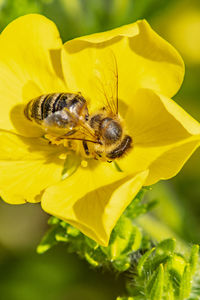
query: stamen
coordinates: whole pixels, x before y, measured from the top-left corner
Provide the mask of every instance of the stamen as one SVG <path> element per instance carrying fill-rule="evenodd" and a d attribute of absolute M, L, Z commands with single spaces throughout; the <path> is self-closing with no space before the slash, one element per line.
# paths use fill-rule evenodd
<path fill-rule="evenodd" d="M 82 160 L 81 162 L 81 166 L 84 168 L 86 168 L 88 166 L 88 162 L 86 160 Z"/>
<path fill-rule="evenodd" d="M 63 153 L 59 155 L 59 159 L 65 160 L 67 156 L 67 153 Z"/>

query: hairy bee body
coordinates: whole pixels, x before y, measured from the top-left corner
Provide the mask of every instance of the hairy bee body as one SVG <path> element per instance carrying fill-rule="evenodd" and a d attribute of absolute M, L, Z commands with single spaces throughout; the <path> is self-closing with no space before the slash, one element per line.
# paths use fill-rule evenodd
<path fill-rule="evenodd" d="M 94 129 L 97 136 L 99 140 L 105 148 L 104 152 L 106 153 L 106 158 L 110 160 L 114 160 L 114 159 L 122 157 L 131 147 L 132 142 L 132 138 L 129 135 L 125 134 L 122 124 L 120 120 L 117 116 L 113 117 L 114 116 L 109 116 L 106 111 L 103 109 L 98 114 L 94 114 L 94 115 L 90 117 L 89 122 L 91 127 Z M 104 155 L 103 154 L 101 150 L 101 147 L 99 147 L 99 152 L 97 149 L 96 153 L 100 155 L 100 157 Z M 95 147 L 98 148 L 98 146 Z"/>
<path fill-rule="evenodd" d="M 87 102 L 80 94 L 68 93 L 51 93 L 53 94 L 42 95 L 29 101 L 25 108 L 24 113 L 27 119 L 36 123 L 44 128 L 46 132 L 59 131 L 63 133 L 60 136 L 56 135 L 59 140 L 74 140 L 68 143 L 68 147 L 75 150 L 79 148 L 81 155 L 88 158 L 92 158 L 110 161 L 121 157 L 131 148 L 132 138 L 126 134 L 121 121 L 117 115 L 116 116 L 109 112 L 104 108 L 90 116 L 88 112 Z M 80 151 L 80 140 L 82 144 Z M 74 148 L 74 142 L 76 146 Z"/>

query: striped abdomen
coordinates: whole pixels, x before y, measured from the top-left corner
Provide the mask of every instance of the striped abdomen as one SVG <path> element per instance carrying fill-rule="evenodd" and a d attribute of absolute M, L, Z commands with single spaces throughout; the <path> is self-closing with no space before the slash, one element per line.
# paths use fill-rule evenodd
<path fill-rule="evenodd" d="M 80 117 L 88 118 L 88 113 L 86 100 L 82 96 L 78 94 L 68 93 L 51 93 L 53 94 L 42 95 L 36 98 L 29 101 L 25 108 L 24 113 L 27 118 L 31 121 L 34 121 L 40 125 L 45 123 L 49 126 L 63 127 L 67 127 L 69 123 L 76 123 Z"/>

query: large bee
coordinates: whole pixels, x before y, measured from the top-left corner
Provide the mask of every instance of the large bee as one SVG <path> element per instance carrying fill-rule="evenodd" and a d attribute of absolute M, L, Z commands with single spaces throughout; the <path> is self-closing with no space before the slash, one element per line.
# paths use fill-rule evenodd
<path fill-rule="evenodd" d="M 131 148 L 132 138 L 127 134 L 121 119 L 118 113 L 118 74 L 116 60 L 112 60 L 112 69 L 110 73 L 111 75 L 108 82 L 104 77 L 104 82 L 98 76 L 96 79 L 100 84 L 97 89 L 101 92 L 101 106 L 99 110 L 92 114 L 89 113 L 86 99 L 79 93 L 54 93 L 43 95 L 29 101 L 26 106 L 24 112 L 27 119 L 39 125 L 46 131 L 48 137 L 48 133 L 56 137 L 54 141 L 63 141 L 68 148 L 81 152 L 82 157 L 100 159 L 109 162 L 121 157 Z M 98 70 L 97 75 L 102 75 Z"/>

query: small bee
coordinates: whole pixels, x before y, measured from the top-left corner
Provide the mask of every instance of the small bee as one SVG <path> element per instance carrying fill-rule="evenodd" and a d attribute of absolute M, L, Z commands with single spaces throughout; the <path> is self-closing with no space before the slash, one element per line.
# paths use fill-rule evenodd
<path fill-rule="evenodd" d="M 29 101 L 24 109 L 24 113 L 27 119 L 39 125 L 48 133 L 53 134 L 56 138 L 56 140 L 64 141 L 68 141 L 67 148 L 80 151 L 82 156 L 88 158 L 92 158 L 110 162 L 123 156 L 131 148 L 132 138 L 127 134 L 122 121 L 118 114 L 118 75 L 116 61 L 114 59 L 114 67 L 111 73 L 112 78 L 109 81 L 109 88 L 112 83 L 111 90 L 107 92 L 108 82 L 100 85 L 101 97 L 104 105 L 97 112 L 90 115 L 89 113 L 86 99 L 79 93 L 55 93 L 43 95 Z"/>

